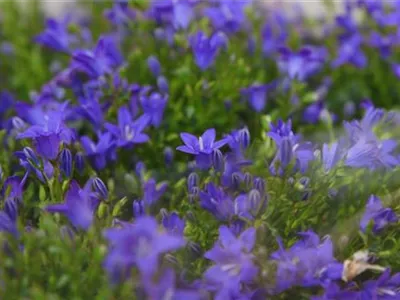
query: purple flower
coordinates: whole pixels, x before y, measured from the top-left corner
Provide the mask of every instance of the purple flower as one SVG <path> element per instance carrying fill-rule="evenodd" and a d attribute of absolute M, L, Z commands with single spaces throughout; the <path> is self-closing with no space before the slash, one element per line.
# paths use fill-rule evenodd
<path fill-rule="evenodd" d="M 399 80 L 400 78 L 400 64 L 397 63 L 393 63 L 392 66 L 392 70 L 395 75 Z"/>
<path fill-rule="evenodd" d="M 236 188 L 235 187 L 234 177 L 238 176 L 240 180 L 245 178 L 242 172 L 242 167 L 248 166 L 252 164 L 252 161 L 244 159 L 241 155 L 239 155 L 236 153 L 230 153 L 226 156 L 224 165 L 225 167 L 221 177 L 221 182 L 224 187 Z"/>
<path fill-rule="evenodd" d="M 251 107 L 254 111 L 259 112 L 263 111 L 266 105 L 267 101 L 267 93 L 272 89 L 275 87 L 275 83 L 271 83 L 263 85 L 259 84 L 255 84 L 241 90 L 242 95 L 246 97 Z"/>
<path fill-rule="evenodd" d="M 94 50 L 76 50 L 72 55 L 72 67 L 87 74 L 91 79 L 95 79 L 106 74 L 111 73 L 113 69 L 121 65 L 123 61 L 123 57 L 118 48 L 116 42 L 114 38 L 110 36 L 102 36 L 99 40 Z"/>
<path fill-rule="evenodd" d="M 161 182 L 158 186 L 155 180 L 151 178 L 146 182 L 143 185 L 143 197 L 142 199 L 146 207 L 148 207 L 154 205 L 163 195 L 166 191 L 169 185 L 165 182 Z"/>
<path fill-rule="evenodd" d="M 204 10 L 204 15 L 210 19 L 212 24 L 216 30 L 220 30 L 229 33 L 234 33 L 240 30 L 246 21 L 246 17 L 244 9 L 251 2 L 247 0 L 242 1 L 234 2 L 230 1 L 217 1 L 218 5 L 213 7 L 209 7 Z"/>
<path fill-rule="evenodd" d="M 277 152 L 275 157 L 270 166 L 270 170 L 273 175 L 277 173 L 276 167 L 276 163 L 279 162 L 280 164 L 278 172 L 282 174 L 285 168 L 294 160 L 295 162 L 294 169 L 299 171 L 303 173 L 307 170 L 309 163 L 315 158 L 312 144 L 308 142 L 302 143 L 299 141 L 299 137 L 295 136 L 290 127 L 283 126 L 282 129 L 278 129 L 274 128 L 273 130 L 278 130 L 278 133 L 271 131 L 267 134 L 275 141 L 277 148 Z"/>
<path fill-rule="evenodd" d="M 86 184 L 82 190 L 76 181 L 72 181 L 68 190 L 65 196 L 65 202 L 61 204 L 55 204 L 46 206 L 46 211 L 53 213 L 59 213 L 67 217 L 74 227 L 86 230 L 92 225 L 94 218 L 94 213 L 96 209 L 99 202 L 97 198 L 95 193 L 91 191 L 92 183 L 90 179 Z"/>
<path fill-rule="evenodd" d="M 185 145 L 177 147 L 176 149 L 182 152 L 195 155 L 198 167 L 203 168 L 208 168 L 211 164 L 211 155 L 214 149 L 219 149 L 227 143 L 227 139 L 223 139 L 219 141 L 215 141 L 216 136 L 216 132 L 214 128 L 206 130 L 199 138 L 191 134 L 187 133 L 181 133 L 180 136 Z"/>
<path fill-rule="evenodd" d="M 151 2 L 150 10 L 147 12 L 148 16 L 155 20 L 156 22 L 161 24 L 165 24 L 173 29 L 187 29 L 195 15 L 194 14 L 194 6 L 197 4 L 198 0 L 184 0 L 172 1 L 174 0 L 156 1 L 156 0 Z"/>
<path fill-rule="evenodd" d="M 48 47 L 57 51 L 69 53 L 71 45 L 77 40 L 73 35 L 68 32 L 68 20 L 62 21 L 60 22 L 54 19 L 48 19 L 46 22 L 46 28 L 43 33 L 37 35 L 34 39 L 35 42 L 44 46 Z"/>
<path fill-rule="evenodd" d="M 390 223 L 398 223 L 398 218 L 395 212 L 390 208 L 384 208 L 380 199 L 376 195 L 371 195 L 368 200 L 368 202 L 366 206 L 366 210 L 360 222 L 360 227 L 362 231 L 365 231 L 369 223 L 373 220 L 373 227 L 372 229 L 375 234 L 379 232 Z"/>
<path fill-rule="evenodd" d="M 0 213 L 0 232 L 5 232 L 10 234 L 17 238 L 19 235 L 17 224 L 18 210 L 18 204 L 16 199 L 9 198 L 5 199 L 4 208 Z"/>
<path fill-rule="evenodd" d="M 277 271 L 277 282 L 275 292 L 281 292 L 294 286 L 310 287 L 324 283 L 329 283 L 330 281 L 340 279 L 342 274 L 343 268 L 342 264 L 337 262 L 333 256 L 333 245 L 331 239 L 328 237 L 321 242 L 319 237 L 312 231 L 299 233 L 302 239 L 294 244 L 291 248 L 285 250 L 280 239 L 278 240 L 279 246 L 279 250 L 271 254 L 271 258 L 276 261 L 278 266 Z"/>
<path fill-rule="evenodd" d="M 220 49 L 227 46 L 227 39 L 225 35 L 220 32 L 215 33 L 209 38 L 204 32 L 200 31 L 195 34 L 189 37 L 189 42 L 193 52 L 197 66 L 203 71 L 207 69 L 214 64 L 215 60 Z"/>
<path fill-rule="evenodd" d="M 295 79 L 301 81 L 305 80 L 319 71 L 323 66 L 327 58 L 327 53 L 325 48 L 320 48 L 308 46 L 302 48 L 298 51 L 294 52 L 288 48 L 282 46 L 279 50 L 280 56 L 279 55 L 278 65 L 281 72 L 285 74 L 291 79 Z"/>
<path fill-rule="evenodd" d="M 103 126 L 104 120 L 103 108 L 100 103 L 98 97 L 78 97 L 79 105 L 78 109 L 77 107 L 77 112 L 81 115 L 93 125 L 96 129 L 100 129 Z"/>
<path fill-rule="evenodd" d="M 149 136 L 142 131 L 148 126 L 151 118 L 147 115 L 143 115 L 134 121 L 131 114 L 126 106 L 122 106 L 118 112 L 118 126 L 108 123 L 104 125 L 110 133 L 117 138 L 117 147 L 130 147 L 136 144 L 145 143 L 149 140 Z"/>
<path fill-rule="evenodd" d="M 367 63 L 367 58 L 365 54 L 361 51 L 362 38 L 359 34 L 355 34 L 349 37 L 345 37 L 340 40 L 340 44 L 337 57 L 332 63 L 332 68 L 337 68 L 345 64 L 349 64 L 353 65 L 358 68 L 362 68 L 366 67 Z"/>
<path fill-rule="evenodd" d="M 138 218 L 134 224 L 127 224 L 121 228 L 117 228 L 107 229 L 104 233 L 105 238 L 108 240 L 110 249 L 105 261 L 104 266 L 110 275 L 113 281 L 117 282 L 127 277 L 130 273 L 130 269 L 135 266 L 140 270 L 142 277 L 148 280 L 154 275 L 158 268 L 158 260 L 161 254 L 179 249 L 185 245 L 185 241 L 182 237 L 170 234 L 160 230 L 155 219 L 146 216 Z"/>
<path fill-rule="evenodd" d="M 322 149 L 322 163 L 325 171 L 327 172 L 334 168 L 337 164 L 343 157 L 344 156 L 343 149 L 341 149 L 341 144 L 337 142 L 336 142 L 330 145 L 324 143 Z"/>
<path fill-rule="evenodd" d="M 129 24 L 134 18 L 135 20 L 136 13 L 133 9 L 129 7 L 129 1 L 127 0 L 116 0 L 114 3 L 113 7 L 110 9 L 105 10 L 104 14 L 107 19 L 114 25 L 116 25 L 116 26 Z"/>
<path fill-rule="evenodd" d="M 216 291 L 215 299 L 231 299 L 234 295 L 239 296 L 243 291 L 244 285 L 252 283 L 258 273 L 258 268 L 253 261 L 254 257 L 252 253 L 256 240 L 256 230 L 253 228 L 246 229 L 238 238 L 233 234 L 229 228 L 225 226 L 221 226 L 219 230 L 219 240 L 212 249 L 205 253 L 204 257 L 212 261 L 215 264 L 205 271 L 204 276 L 205 280 L 209 286 L 209 290 Z"/>
<path fill-rule="evenodd" d="M 201 293 L 197 291 L 189 289 L 181 289 L 176 287 L 176 275 L 172 269 L 168 269 L 164 271 L 157 283 L 147 279 L 146 277 L 143 281 L 143 285 L 149 300 L 150 299 L 165 299 L 178 300 L 182 299 L 199 300 L 203 299 Z"/>
<path fill-rule="evenodd" d="M 115 158 L 115 142 L 112 137 L 110 133 L 107 132 L 103 134 L 101 132 L 98 137 L 98 144 L 94 143 L 88 136 L 81 137 L 81 143 L 86 155 L 91 161 L 95 169 L 100 170 L 104 169 L 106 166 L 108 158 L 111 160 Z"/>
<path fill-rule="evenodd" d="M 200 191 L 199 198 L 200 196 L 200 206 L 204 209 L 208 211 L 215 216 L 218 220 L 222 221 L 226 221 L 230 220 L 235 213 L 235 209 L 233 201 L 229 195 L 225 193 L 223 189 L 218 187 L 212 183 L 208 183 L 206 187 L 206 191 Z"/>
<path fill-rule="evenodd" d="M 38 125 L 34 125 L 30 127 L 25 131 L 17 136 L 18 139 L 24 139 L 28 138 L 33 140 L 35 145 L 36 150 L 39 155 L 46 159 L 53 160 L 58 156 L 59 148 L 62 141 L 68 144 L 72 141 L 73 137 L 73 132 L 63 122 L 61 114 L 62 113 L 54 112 L 44 116 L 43 123 Z"/>
<path fill-rule="evenodd" d="M 161 66 L 159 60 L 154 56 L 150 56 L 147 60 L 147 64 L 149 69 L 153 75 L 153 76 L 157 78 L 161 73 Z"/>
<path fill-rule="evenodd" d="M 370 41 L 369 42 L 372 47 L 379 49 L 380 53 L 383 58 L 387 58 L 391 55 L 392 51 L 392 47 L 397 43 L 397 36 L 393 34 L 387 36 L 383 36 L 381 35 L 377 32 L 372 32 L 370 37 Z"/>
<path fill-rule="evenodd" d="M 308 123 L 315 124 L 319 122 L 321 118 L 321 114 L 325 107 L 324 103 L 322 101 L 318 101 L 316 102 L 311 104 L 304 109 L 303 114 L 303 120 Z"/>
<path fill-rule="evenodd" d="M 390 269 L 386 269 L 378 279 L 374 280 L 370 280 L 364 283 L 363 289 L 360 293 L 360 299 L 378 299 L 382 300 L 399 299 L 400 295 L 400 273 L 397 273 L 392 276 L 390 274 Z"/>
<path fill-rule="evenodd" d="M 168 233 L 177 235 L 182 236 L 184 235 L 185 221 L 181 219 L 177 213 L 173 212 L 171 213 L 165 212 L 162 217 L 162 224 L 167 231 Z"/>
<path fill-rule="evenodd" d="M 277 13 L 275 16 L 278 22 L 273 24 L 269 22 L 265 24 L 262 30 L 262 47 L 264 55 L 269 55 L 274 53 L 281 47 L 286 43 L 288 36 L 287 26 L 287 22 L 282 15 Z"/>
<path fill-rule="evenodd" d="M 338 284 L 332 282 L 323 287 L 325 288 L 325 292 L 323 295 L 319 296 L 313 296 L 312 295 L 311 300 L 334 300 L 338 299 L 345 300 L 362 299 L 363 298 L 358 298 L 360 294 L 356 291 L 346 290 L 341 290 Z M 371 298 L 366 298 L 369 299 Z"/>
<path fill-rule="evenodd" d="M 144 114 L 150 117 L 150 124 L 156 127 L 157 128 L 160 126 L 162 121 L 165 108 L 168 101 L 168 96 L 159 94 L 160 93 L 153 93 L 149 96 L 144 95 L 140 98 L 140 102 L 143 109 Z"/>

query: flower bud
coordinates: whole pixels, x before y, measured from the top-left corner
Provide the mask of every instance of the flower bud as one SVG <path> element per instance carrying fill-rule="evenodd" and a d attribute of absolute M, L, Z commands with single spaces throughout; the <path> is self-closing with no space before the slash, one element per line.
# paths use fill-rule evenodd
<path fill-rule="evenodd" d="M 234 172 L 231 176 L 231 180 L 232 186 L 234 189 L 239 189 L 241 182 L 242 181 L 241 176 L 238 172 Z"/>
<path fill-rule="evenodd" d="M 252 183 L 252 175 L 248 172 L 247 171 L 244 175 L 244 181 L 246 188 L 250 189 L 249 188 L 251 187 Z"/>
<path fill-rule="evenodd" d="M 144 204 L 143 206 L 143 201 L 139 200 L 135 200 L 133 203 L 133 214 L 135 218 L 137 218 L 141 216 L 145 215 Z"/>
<path fill-rule="evenodd" d="M 290 139 L 286 138 L 284 138 L 281 143 L 279 151 L 279 156 L 282 167 L 284 167 L 288 166 L 292 159 L 293 155 L 293 148 Z"/>
<path fill-rule="evenodd" d="M 192 172 L 188 177 L 187 183 L 188 187 L 189 194 L 190 193 L 192 193 L 192 189 L 195 187 L 198 187 L 199 181 L 199 177 L 197 173 Z"/>
<path fill-rule="evenodd" d="M 33 149 L 29 147 L 25 147 L 23 150 L 23 152 L 25 155 L 27 159 L 33 166 L 38 167 L 40 166 L 40 163 L 38 158 L 36 154 L 33 150 Z"/>
<path fill-rule="evenodd" d="M 100 178 L 96 177 L 93 181 L 93 187 L 96 192 L 102 197 L 100 198 L 107 199 L 108 197 L 108 190 L 106 186 L 102 180 Z"/>
<path fill-rule="evenodd" d="M 254 179 L 253 187 L 259 191 L 261 195 L 264 195 L 265 193 L 266 187 L 265 180 L 261 179 L 263 178 L 258 177 Z"/>
<path fill-rule="evenodd" d="M 224 168 L 224 157 L 222 153 L 219 149 L 214 149 L 212 153 L 212 163 L 214 167 L 214 169 L 221 172 Z"/>
<path fill-rule="evenodd" d="M 64 173 L 67 178 L 71 177 L 72 173 L 72 155 L 70 150 L 66 148 L 65 148 L 61 151 L 60 156 L 59 162 L 60 164 L 60 168 Z"/>
<path fill-rule="evenodd" d="M 159 60 L 154 56 L 150 56 L 147 60 L 147 64 L 150 70 L 154 77 L 158 77 L 161 73 L 161 66 Z"/>
<path fill-rule="evenodd" d="M 244 128 L 239 131 L 239 139 L 240 143 L 243 148 L 248 148 L 248 147 L 250 144 L 250 133 L 248 129 L 246 128 Z"/>
<path fill-rule="evenodd" d="M 248 197 L 249 205 L 251 214 L 254 216 L 258 215 L 259 211 L 262 206 L 262 200 L 261 202 L 262 197 L 259 191 L 255 189 L 253 189 L 249 192 Z"/>
<path fill-rule="evenodd" d="M 166 94 L 169 92 L 169 85 L 167 79 L 163 76 L 159 76 L 157 79 L 157 84 L 158 88 L 161 93 Z"/>
<path fill-rule="evenodd" d="M 19 132 L 20 132 L 24 131 L 26 127 L 26 123 L 20 118 L 16 116 L 12 118 L 12 124 L 15 129 Z"/>
<path fill-rule="evenodd" d="M 80 152 L 78 152 L 75 156 L 75 166 L 80 175 L 82 175 L 84 171 L 85 167 L 85 160 L 83 154 Z"/>
<path fill-rule="evenodd" d="M 172 161 L 173 163 L 174 154 L 173 149 L 170 147 L 166 147 L 164 150 L 164 160 L 166 164 L 167 165 L 171 165 Z"/>

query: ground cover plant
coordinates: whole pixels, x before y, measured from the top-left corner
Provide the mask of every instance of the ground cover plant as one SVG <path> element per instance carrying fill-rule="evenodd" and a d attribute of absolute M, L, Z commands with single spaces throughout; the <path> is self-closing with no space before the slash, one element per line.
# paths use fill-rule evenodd
<path fill-rule="evenodd" d="M 335 12 L 327 1 L 326 14 L 320 18 L 308 18 L 295 6 L 290 10 L 265 5 L 262 1 L 187 0 L 139 1 L 80 1 L 58 18 L 47 18 L 36 1 L 25 2 L 23 7 L 12 1 L 0 2 L 0 133 L 2 145 L 0 156 L 0 299 L 383 299 L 400 299 L 400 150 L 400 113 L 396 110 L 400 103 L 400 2 L 373 0 L 346 1 L 341 12 Z"/>

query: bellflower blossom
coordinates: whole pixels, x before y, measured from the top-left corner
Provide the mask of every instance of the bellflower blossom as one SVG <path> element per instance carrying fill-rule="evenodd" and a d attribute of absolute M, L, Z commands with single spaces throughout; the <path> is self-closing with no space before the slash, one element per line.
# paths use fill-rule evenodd
<path fill-rule="evenodd" d="M 129 24 L 133 19 L 135 19 L 136 14 L 135 10 L 129 7 L 129 1 L 127 0 L 116 0 L 114 3 L 113 7 L 110 9 L 105 10 L 104 14 L 105 16 L 112 24 L 117 26 Z"/>
<path fill-rule="evenodd" d="M 105 238 L 109 241 L 110 249 L 104 263 L 104 267 L 108 272 L 113 282 L 118 282 L 129 276 L 131 268 L 136 266 L 140 271 L 142 276 L 148 280 L 154 275 L 158 268 L 158 261 L 160 256 L 167 252 L 176 250 L 184 246 L 185 242 L 183 238 L 179 236 L 173 235 L 159 229 L 157 222 L 151 217 L 144 216 L 137 219 L 134 224 L 126 224 L 121 228 L 117 228 L 107 229 L 104 233 Z"/>
<path fill-rule="evenodd" d="M 71 51 L 71 47 L 73 43 L 77 41 L 76 37 L 68 32 L 68 26 L 69 22 L 68 20 L 60 21 L 51 18 L 46 21 L 46 28 L 43 33 L 37 35 L 34 39 L 35 42 L 44 46 L 48 47 L 57 51 L 68 53 Z"/>
<path fill-rule="evenodd" d="M 297 285 L 308 287 L 319 285 L 325 283 L 329 283 L 330 281 L 340 279 L 342 275 L 343 265 L 335 260 L 333 253 L 333 245 L 331 239 L 328 237 L 321 241 L 319 237 L 312 231 L 298 233 L 303 239 L 294 244 L 291 248 L 285 250 L 280 239 L 278 239 L 279 246 L 279 250 L 271 254 L 271 258 L 276 261 L 278 267 L 276 276 L 277 276 L 276 292 L 280 292 Z"/>
<path fill-rule="evenodd" d="M 92 192 L 92 182 L 90 179 L 85 185 L 83 189 L 80 188 L 77 182 L 73 181 L 70 184 L 70 186 L 65 196 L 65 202 L 61 204 L 54 204 L 46 206 L 46 211 L 53 213 L 59 213 L 66 216 L 68 218 L 72 225 L 79 229 L 88 230 L 92 224 L 94 219 L 94 213 L 97 208 L 99 201 L 96 196 L 96 193 Z"/>
<path fill-rule="evenodd" d="M 7 198 L 9 199 L 6 199 L 4 204 L 4 208 L 0 213 L 0 232 L 4 232 L 8 233 L 17 238 L 19 234 L 17 226 L 18 208 L 18 204 L 16 200 L 11 198 Z"/>
<path fill-rule="evenodd" d="M 106 132 L 107 133 L 99 133 L 98 138 L 98 143 L 93 142 L 88 136 L 81 137 L 81 143 L 86 155 L 89 159 L 96 170 L 101 170 L 105 168 L 108 160 L 113 160 L 116 158 L 115 147 L 115 142 L 110 133 Z"/>
<path fill-rule="evenodd" d="M 133 120 L 132 116 L 127 107 L 122 105 L 118 112 L 118 125 L 108 123 L 104 125 L 110 133 L 117 139 L 117 147 L 130 147 L 136 144 L 145 143 L 149 140 L 149 136 L 143 132 L 145 128 L 149 125 L 150 119 L 149 115 L 143 115 L 137 119 Z"/>
<path fill-rule="evenodd" d="M 96 46 L 93 50 L 77 50 L 72 53 L 72 67 L 77 70 L 86 73 L 91 79 L 95 79 L 106 74 L 111 73 L 113 69 L 121 65 L 123 61 L 123 57 L 118 48 L 115 38 L 107 36 L 100 37 Z"/>
<path fill-rule="evenodd" d="M 327 50 L 324 48 L 320 48 L 308 46 L 300 49 L 299 51 L 295 52 L 286 47 L 282 47 L 278 50 L 280 55 L 279 57 L 278 64 L 280 71 L 285 74 L 291 79 L 295 79 L 301 81 L 305 80 L 316 73 L 321 70 L 327 58 Z"/>
<path fill-rule="evenodd" d="M 199 138 L 191 134 L 187 133 L 181 133 L 180 136 L 185 145 L 180 146 L 176 148 L 179 151 L 186 153 L 191 154 L 196 156 L 196 162 L 199 168 L 205 169 L 211 166 L 211 155 L 214 149 L 218 149 L 222 147 L 227 143 L 226 139 L 215 141 L 216 136 L 216 132 L 214 128 L 206 130 Z"/>
<path fill-rule="evenodd" d="M 140 101 L 144 114 L 148 116 L 150 120 L 150 124 L 158 128 L 161 124 L 163 117 L 164 111 L 168 101 L 168 96 L 166 95 L 162 95 L 158 93 L 151 93 L 150 96 L 143 95 L 140 99 Z"/>
<path fill-rule="evenodd" d="M 376 32 L 372 32 L 370 38 L 369 42 L 372 47 L 379 49 L 382 58 L 386 58 L 390 57 L 392 53 L 392 47 L 399 43 L 398 42 L 397 36 L 395 34 L 391 34 L 387 36 L 383 36 Z"/>
<path fill-rule="evenodd" d="M 214 33 L 213 35 L 209 37 L 202 31 L 198 31 L 197 33 L 189 37 L 189 42 L 192 49 L 197 66 L 203 71 L 207 69 L 213 65 L 218 54 L 220 49 L 227 47 L 227 38 L 223 33 L 219 32 Z"/>
<path fill-rule="evenodd" d="M 146 277 L 143 281 L 143 286 L 149 299 L 166 299 L 177 300 L 182 299 L 199 300 L 204 299 L 202 294 L 196 290 L 190 289 L 185 289 L 177 288 L 176 283 L 176 277 L 175 273 L 172 269 L 168 269 L 162 273 L 158 282 L 154 282 Z"/>
<path fill-rule="evenodd" d="M 278 149 L 275 157 L 270 166 L 271 173 L 276 175 L 277 171 L 281 174 L 283 173 L 283 169 L 287 167 L 294 159 L 295 162 L 295 169 L 298 169 L 302 173 L 306 171 L 308 167 L 310 161 L 314 160 L 314 156 L 313 145 L 308 142 L 301 142 L 299 136 L 295 135 L 291 129 L 291 123 L 290 121 L 286 124 L 280 120 L 276 126 L 271 123 L 271 129 L 268 136 L 274 140 Z M 280 164 L 280 169 L 276 171 L 275 165 L 279 160 Z"/>
<path fill-rule="evenodd" d="M 160 24 L 164 24 L 168 27 L 172 27 L 176 29 L 187 29 L 195 16 L 194 8 L 198 1 L 199 0 L 168 0 L 162 1 L 152 0 L 147 15 L 158 23 Z"/>
<path fill-rule="evenodd" d="M 366 206 L 366 210 L 360 222 L 360 227 L 362 231 L 365 231 L 369 223 L 373 220 L 373 227 L 372 229 L 374 233 L 379 233 L 386 226 L 391 223 L 397 223 L 399 219 L 394 211 L 390 208 L 384 208 L 380 199 L 376 195 L 371 195 L 369 198 Z"/>
<path fill-rule="evenodd" d="M 349 64 L 353 65 L 358 68 L 362 68 L 366 67 L 367 63 L 368 63 L 367 58 L 363 51 L 361 49 L 362 42 L 362 38 L 359 34 L 355 34 L 349 37 L 343 37 L 339 39 L 340 45 L 339 45 L 337 57 L 332 62 L 332 67 L 337 68 L 345 64 Z"/>
<path fill-rule="evenodd" d="M 147 207 L 151 206 L 158 202 L 159 199 L 163 196 L 166 191 L 168 187 L 168 183 L 164 182 L 161 183 L 157 185 L 156 181 L 155 180 L 151 178 L 143 184 L 143 196 L 142 200 Z"/>
<path fill-rule="evenodd" d="M 64 123 L 61 114 L 57 112 L 53 112 L 44 116 L 44 119 L 40 125 L 33 125 L 25 131 L 17 136 L 18 139 L 33 139 L 37 153 L 44 158 L 50 160 L 55 160 L 58 154 L 61 142 L 63 142 L 70 144 L 74 137 L 72 130 L 67 127 Z"/>
<path fill-rule="evenodd" d="M 209 18 L 213 26 L 216 30 L 220 30 L 230 34 L 236 33 L 238 31 L 242 28 L 246 21 L 246 15 L 244 9 L 252 2 L 249 0 L 243 0 L 241 1 L 215 1 L 217 5 L 208 7 L 204 10 L 204 15 Z"/>
<path fill-rule="evenodd" d="M 276 86 L 275 82 L 271 82 L 273 83 L 265 84 L 254 84 L 248 87 L 241 90 L 242 95 L 246 97 L 249 102 L 250 106 L 254 111 L 259 112 L 263 111 L 266 105 L 267 101 L 267 95 L 269 91 L 273 90 Z"/>
<path fill-rule="evenodd" d="M 219 229 L 219 240 L 212 249 L 205 253 L 204 257 L 214 262 L 214 265 L 205 271 L 204 278 L 208 285 L 209 289 L 216 292 L 215 299 L 231 299 L 242 295 L 244 286 L 252 283 L 258 273 L 258 268 L 253 261 L 254 257 L 252 253 L 256 240 L 256 229 L 250 228 L 241 233 L 239 237 L 235 236 L 228 227 L 222 225 Z"/>
<path fill-rule="evenodd" d="M 268 21 L 264 26 L 262 30 L 262 47 L 264 55 L 270 55 L 274 53 L 281 47 L 285 45 L 288 38 L 288 31 L 287 21 L 283 15 L 284 14 L 277 13 L 273 17 L 277 21 L 273 23 Z"/>

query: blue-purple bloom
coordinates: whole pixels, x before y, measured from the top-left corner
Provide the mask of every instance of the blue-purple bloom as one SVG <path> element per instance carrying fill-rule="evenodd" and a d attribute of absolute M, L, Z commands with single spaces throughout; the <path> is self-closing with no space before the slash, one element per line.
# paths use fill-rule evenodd
<path fill-rule="evenodd" d="M 172 213 L 165 212 L 162 216 L 162 224 L 167 231 L 168 233 L 177 235 L 182 236 L 184 235 L 185 221 L 181 219 L 177 213 L 176 212 L 172 212 Z"/>
<path fill-rule="evenodd" d="M 374 233 L 379 233 L 385 227 L 391 223 L 397 223 L 399 219 L 394 211 L 390 208 L 384 208 L 380 199 L 376 195 L 371 195 L 368 200 L 365 212 L 360 222 L 360 227 L 362 231 L 365 231 L 370 222 L 373 221 L 373 227 L 372 229 Z"/>
<path fill-rule="evenodd" d="M 140 101 L 144 114 L 148 116 L 150 120 L 150 124 L 158 128 L 161 124 L 163 117 L 165 108 L 167 104 L 168 100 L 168 96 L 166 95 L 162 95 L 158 93 L 151 93 L 150 96 L 143 95 L 140 99 Z"/>
<path fill-rule="evenodd" d="M 68 20 L 60 21 L 51 18 L 46 21 L 46 28 L 43 33 L 37 35 L 34 39 L 35 42 L 42 45 L 61 52 L 69 53 L 71 49 L 72 44 L 76 41 L 76 37 L 69 33 L 68 28 Z"/>
<path fill-rule="evenodd" d="M 278 50 L 280 55 L 279 57 L 278 64 L 280 71 L 286 75 L 291 79 L 295 79 L 301 81 L 305 80 L 316 73 L 321 70 L 327 58 L 327 50 L 324 48 L 320 48 L 308 46 L 300 49 L 299 51 L 295 52 L 286 47 L 282 47 Z"/>
<path fill-rule="evenodd" d="M 227 46 L 227 37 L 223 33 L 219 32 L 214 33 L 210 38 L 204 32 L 200 31 L 195 34 L 189 37 L 189 42 L 192 49 L 197 66 L 203 71 L 207 69 L 213 65 L 218 54 L 220 49 Z"/>
<path fill-rule="evenodd" d="M 181 133 L 180 136 L 185 145 L 177 147 L 177 151 L 178 150 L 185 153 L 191 154 L 196 156 L 196 162 L 199 168 L 208 168 L 211 164 L 211 154 L 214 149 L 219 149 L 227 143 L 226 139 L 215 141 L 216 136 L 216 132 L 214 128 L 206 130 L 199 138 L 191 134 L 187 133 Z"/>
<path fill-rule="evenodd" d="M 358 68 L 362 68 L 366 67 L 367 63 L 368 63 L 367 58 L 361 48 L 362 42 L 362 38 L 358 33 L 348 37 L 347 36 L 340 39 L 340 44 L 337 56 L 335 60 L 333 60 L 332 65 L 333 68 L 337 68 L 345 64 L 349 64 L 353 65 Z"/>
<path fill-rule="evenodd" d="M 319 237 L 312 231 L 298 233 L 303 238 L 290 248 L 285 250 L 281 240 L 278 238 L 279 250 L 271 254 L 271 258 L 277 262 L 277 281 L 275 291 L 279 293 L 294 286 L 298 286 L 309 287 L 329 283 L 330 281 L 340 279 L 342 275 L 343 267 L 341 263 L 337 262 L 333 255 L 333 245 L 331 239 L 327 237 L 321 241 Z"/>
<path fill-rule="evenodd" d="M 87 136 L 81 137 L 81 143 L 86 155 L 89 159 L 96 170 L 101 170 L 105 168 L 108 160 L 114 160 L 116 155 L 115 150 L 115 142 L 112 137 L 111 133 L 105 132 L 107 133 L 100 133 L 98 136 L 98 142 L 97 144 L 93 141 Z"/>
<path fill-rule="evenodd" d="M 250 228 L 241 233 L 239 237 L 235 236 L 227 226 L 221 226 L 219 230 L 219 240 L 212 249 L 205 253 L 204 257 L 214 262 L 214 265 L 205 271 L 204 278 L 207 283 L 209 290 L 217 292 L 214 299 L 230 299 L 242 296 L 245 285 L 252 283 L 258 273 L 258 268 L 253 261 L 254 257 L 252 253 L 256 240 L 256 232 L 255 228 Z"/>
<path fill-rule="evenodd" d="M 116 0 L 114 3 L 113 7 L 110 9 L 105 10 L 104 14 L 107 19 L 114 25 L 118 26 L 122 25 L 126 25 L 130 22 L 135 19 L 136 14 L 135 10 L 130 7 L 129 6 L 129 1 L 127 0 Z"/>
<path fill-rule="evenodd" d="M 18 208 L 18 204 L 17 199 L 7 198 L 5 201 L 4 205 L 4 209 L 0 212 L 0 232 L 6 232 L 18 238 L 19 234 L 17 226 Z"/>
<path fill-rule="evenodd" d="M 248 87 L 241 90 L 242 95 L 246 97 L 247 101 L 248 100 L 251 107 L 254 111 L 259 112 L 263 111 L 266 105 L 267 101 L 267 93 L 272 90 L 275 86 L 275 82 L 268 84 L 254 84 Z"/>
<path fill-rule="evenodd" d="M 72 181 L 68 190 L 65 196 L 65 202 L 61 204 L 54 204 L 46 206 L 46 211 L 53 213 L 59 213 L 67 217 L 68 219 L 74 227 L 85 230 L 88 230 L 92 224 L 94 219 L 94 213 L 99 203 L 95 193 L 92 192 L 92 182 L 90 179 L 85 185 L 83 189 L 81 189 L 76 181 Z"/>
<path fill-rule="evenodd" d="M 151 72 L 153 76 L 157 78 L 161 73 L 161 65 L 158 59 L 154 56 L 150 56 L 147 60 L 147 64 L 149 69 Z"/>
<path fill-rule="evenodd" d="M 212 24 L 216 30 L 220 30 L 229 33 L 234 33 L 238 31 L 242 28 L 246 21 L 246 17 L 244 9 L 252 1 L 246 0 L 240 1 L 214 1 L 217 5 L 206 8 L 204 11 L 205 16 L 209 18 Z"/>
<path fill-rule="evenodd" d="M 149 139 L 149 136 L 143 132 L 145 128 L 149 125 L 150 120 L 150 116 L 145 114 L 141 116 L 137 119 L 133 121 L 133 117 L 126 106 L 122 106 L 118 111 L 118 125 L 108 123 L 104 125 L 110 133 L 117 139 L 117 147 L 130 147 L 136 144 L 146 143 Z"/>
<path fill-rule="evenodd" d="M 41 124 L 33 125 L 25 131 L 17 136 L 17 138 L 22 139 L 28 138 L 33 139 L 37 153 L 41 156 L 46 159 L 53 160 L 57 157 L 59 150 L 61 142 L 65 142 L 67 145 L 71 142 L 74 136 L 72 130 L 67 127 L 64 123 L 60 112 L 54 112 L 44 116 L 44 119 Z"/>
<path fill-rule="evenodd" d="M 105 269 L 108 271 L 112 281 L 118 282 L 128 277 L 132 267 L 136 267 L 140 270 L 142 277 L 148 280 L 154 275 L 158 268 L 158 262 L 160 255 L 170 251 L 176 250 L 184 246 L 185 242 L 183 238 L 179 236 L 170 234 L 160 230 L 155 219 L 146 216 L 138 218 L 134 224 L 127 224 L 121 228 L 115 228 L 107 229 L 104 233 L 105 238 L 109 241 L 110 248 L 104 264 Z"/>
<path fill-rule="evenodd" d="M 123 61 L 123 57 L 118 48 L 115 38 L 108 36 L 101 36 L 96 46 L 93 50 L 77 50 L 73 52 L 72 57 L 72 66 L 79 71 L 86 73 L 91 79 L 95 79 L 106 74 L 112 73 L 113 69 L 121 65 Z"/>
<path fill-rule="evenodd" d="M 145 206 L 148 207 L 153 205 L 158 202 L 161 197 L 163 196 L 166 191 L 168 187 L 168 183 L 166 182 L 162 182 L 158 185 L 155 180 L 151 178 L 143 184 L 143 193 L 142 202 L 143 200 Z"/>

